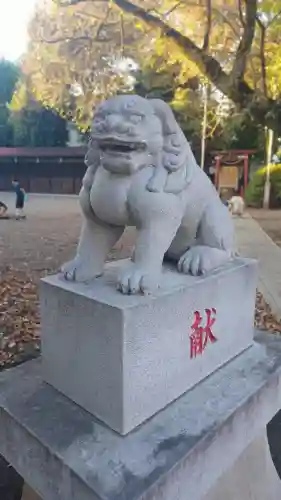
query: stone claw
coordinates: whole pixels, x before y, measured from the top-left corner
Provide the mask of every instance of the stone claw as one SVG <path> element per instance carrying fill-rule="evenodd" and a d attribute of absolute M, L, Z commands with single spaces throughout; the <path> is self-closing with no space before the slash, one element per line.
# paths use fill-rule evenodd
<path fill-rule="evenodd" d="M 63 276 L 65 280 L 75 282 L 79 282 L 84 283 L 88 282 L 102 274 L 102 270 L 93 270 L 92 267 L 85 262 L 81 258 L 77 257 L 74 259 L 66 263 L 61 267 L 60 272 Z"/>
<path fill-rule="evenodd" d="M 194 246 L 189 249 L 180 259 L 178 263 L 178 271 L 186 274 L 190 274 L 194 276 L 203 275 L 217 268 L 226 263 L 229 259 L 229 253 L 224 250 L 210 247 L 206 246 Z"/>
<path fill-rule="evenodd" d="M 117 290 L 126 295 L 141 294 L 146 295 L 150 293 L 154 290 L 159 287 L 160 275 L 152 272 L 143 268 L 132 265 L 130 268 L 125 270 L 119 277 L 117 283 Z"/>

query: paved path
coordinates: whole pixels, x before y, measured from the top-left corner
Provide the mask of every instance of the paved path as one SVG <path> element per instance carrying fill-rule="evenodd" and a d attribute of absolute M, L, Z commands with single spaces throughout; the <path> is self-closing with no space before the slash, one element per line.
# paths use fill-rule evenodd
<path fill-rule="evenodd" d="M 25 485 L 23 493 L 22 500 L 41 500 L 41 498 L 27 485 Z"/>
<path fill-rule="evenodd" d="M 261 228 L 255 220 L 246 214 L 243 218 L 235 218 L 237 247 L 243 256 L 257 259 L 259 262 L 259 289 L 270 306 L 276 316 L 281 319 L 281 250 Z"/>

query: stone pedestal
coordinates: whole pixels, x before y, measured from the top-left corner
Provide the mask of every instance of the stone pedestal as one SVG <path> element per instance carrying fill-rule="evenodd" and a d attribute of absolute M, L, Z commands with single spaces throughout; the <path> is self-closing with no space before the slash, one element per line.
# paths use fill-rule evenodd
<path fill-rule="evenodd" d="M 162 286 L 156 294 L 148 296 L 123 296 L 115 290 L 116 275 L 127 262 L 121 261 L 107 265 L 105 275 L 88 285 L 71 284 L 54 275 L 43 280 L 41 291 L 41 307 L 43 374 L 44 379 L 72 400 L 122 434 L 126 434 L 155 414 L 231 359 L 253 344 L 253 325 L 257 276 L 257 266 L 255 261 L 242 259 L 237 260 L 205 277 L 195 277 L 179 274 L 176 270 L 165 267 Z"/>
<path fill-rule="evenodd" d="M 281 484 L 271 460 L 265 435 L 266 425 L 281 408 L 281 341 L 267 333 L 258 335 L 257 343 L 218 370 L 127 436 L 120 436 L 89 414 L 42 380 L 41 360 L 36 360 L 0 374 L 0 452 L 43 500 L 188 500 L 281 500 Z"/>

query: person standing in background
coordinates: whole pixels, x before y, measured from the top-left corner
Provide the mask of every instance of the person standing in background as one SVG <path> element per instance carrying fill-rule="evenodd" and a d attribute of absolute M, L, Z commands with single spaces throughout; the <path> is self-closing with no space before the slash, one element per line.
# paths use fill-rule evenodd
<path fill-rule="evenodd" d="M 15 216 L 16 214 L 16 219 L 20 219 L 25 218 L 24 209 L 25 196 L 25 192 L 18 181 L 19 180 L 14 179 L 12 182 L 13 187 L 16 194 L 16 209 Z"/>

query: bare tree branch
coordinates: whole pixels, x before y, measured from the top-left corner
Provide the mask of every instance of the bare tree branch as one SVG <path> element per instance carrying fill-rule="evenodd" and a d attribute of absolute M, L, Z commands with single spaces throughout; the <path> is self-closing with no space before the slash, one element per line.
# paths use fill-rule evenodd
<path fill-rule="evenodd" d="M 211 32 L 212 24 L 212 0 L 206 0 L 206 10 L 207 20 L 206 31 L 204 36 L 203 47 L 203 51 L 207 51 L 209 47 L 210 36 Z"/>
<path fill-rule="evenodd" d="M 240 106 L 244 106 L 253 96 L 254 91 L 247 84 L 242 77 L 238 79 L 226 73 L 217 59 L 205 52 L 192 41 L 188 36 L 184 35 L 161 19 L 149 13 L 143 8 L 136 5 L 132 2 L 128 0 L 113 0 L 111 1 L 125 12 L 133 15 L 142 20 L 148 25 L 161 30 L 166 37 L 174 40 L 178 47 L 182 49 L 185 55 L 196 64 L 199 69 L 220 91 L 231 99 L 235 103 Z M 257 0 L 247 0 L 252 4 L 256 7 Z M 250 44 L 249 51 L 251 46 Z"/>
<path fill-rule="evenodd" d="M 240 106 L 245 106 L 252 99 L 254 92 L 243 79 L 247 56 L 250 51 L 254 35 L 257 0 L 244 0 L 247 2 L 246 15 L 247 27 L 244 31 L 242 39 L 239 45 L 233 69 L 230 75 L 225 72 L 218 60 L 198 46 L 190 38 L 171 26 L 162 18 L 153 14 L 142 7 L 129 0 L 112 0 L 112 3 L 119 7 L 123 11 L 134 16 L 143 21 L 149 26 L 160 30 L 168 39 L 172 39 L 188 58 L 196 64 L 199 69 L 220 91 L 231 99 L 235 103 Z M 79 3 L 86 0 L 71 0 L 72 2 Z M 87 0 L 94 2 L 97 0 Z"/>
<path fill-rule="evenodd" d="M 104 18 L 105 17 L 99 16 L 93 13 L 83 12 L 84 11 L 77 10 L 73 15 L 76 17 L 83 17 L 97 21 L 102 21 Z M 114 21 L 116 22 L 108 22 L 107 25 L 115 25 L 119 24 L 119 21 Z"/>
<path fill-rule="evenodd" d="M 165 13 L 164 18 L 168 18 L 168 16 L 172 13 L 180 6 L 184 4 L 184 0 L 181 0 L 179 1 Z"/>
<path fill-rule="evenodd" d="M 144 8 L 137 5 L 133 1 L 127 0 L 109 0 L 125 12 L 131 14 L 143 21 L 149 27 L 159 30 L 168 39 L 172 39 L 185 56 L 198 66 L 199 70 L 225 95 L 241 108 L 247 109 L 251 116 L 261 124 L 269 126 L 277 130 L 281 130 L 281 101 L 276 101 L 251 88 L 245 81 L 244 76 L 247 60 L 250 55 L 254 37 L 256 23 L 257 7 L 258 0 L 241 0 L 240 20 L 243 27 L 242 36 L 237 49 L 235 59 L 232 70 L 230 74 L 226 73 L 219 61 L 202 49 L 187 36 L 184 35 L 176 29 L 169 26 L 167 18 L 160 17 L 157 13 L 153 14 Z M 108 2 L 108 0 L 70 0 L 67 2 L 63 0 L 63 6 L 74 5 L 85 2 Z M 242 10 L 242 2 L 246 3 L 244 16 Z"/>
<path fill-rule="evenodd" d="M 266 98 L 268 94 L 267 83 L 267 76 L 266 61 L 265 48 L 266 32 L 269 27 L 276 21 L 281 14 L 281 8 L 273 17 L 267 24 L 263 23 L 258 13 L 256 15 L 256 22 L 260 29 L 260 43 L 259 56 L 261 68 L 261 90 Z"/>
<path fill-rule="evenodd" d="M 53 0 L 55 4 L 56 2 L 59 6 L 64 7 L 72 6 L 84 3 L 108 3 L 108 0 Z"/>
<path fill-rule="evenodd" d="M 260 52 L 261 68 L 261 72 L 262 90 L 265 97 L 267 97 L 268 92 L 267 91 L 267 76 L 266 65 L 265 46 L 265 42 L 266 30 L 263 28 L 261 28 L 260 47 Z"/>
<path fill-rule="evenodd" d="M 101 20 L 97 26 L 95 38 L 98 40 L 99 40 L 100 35 L 109 16 L 110 12 L 110 4 L 107 8 L 104 18 Z"/>
<path fill-rule="evenodd" d="M 74 14 L 75 17 L 85 17 L 93 20 L 100 21 L 103 19 L 102 17 L 97 15 L 93 13 L 84 12 L 79 10 L 77 10 Z"/>
<path fill-rule="evenodd" d="M 65 7 L 77 5 L 81 3 L 85 3 L 89 1 L 87 0 L 53 0 L 56 4 L 62 7 Z"/>
<path fill-rule="evenodd" d="M 123 14 L 121 11 L 120 16 L 120 52 L 122 58 L 124 51 L 124 21 Z"/>
<path fill-rule="evenodd" d="M 226 24 L 230 27 L 236 37 L 239 38 L 240 36 L 239 27 L 234 26 L 234 25 L 229 19 L 226 14 L 224 14 L 221 10 L 214 7 L 213 8 L 213 12 L 216 12 L 217 15 L 221 17 Z"/>
<path fill-rule="evenodd" d="M 257 13 L 256 18 L 256 22 L 260 29 L 260 46 L 259 55 L 261 67 L 261 89 L 264 95 L 266 96 L 268 95 L 267 82 L 266 59 L 265 50 L 265 48 L 266 30 L 276 21 L 281 14 L 281 9 L 280 9 L 267 24 L 263 23 L 259 15 Z"/>
<path fill-rule="evenodd" d="M 110 12 L 110 6 L 108 6 L 105 14 L 102 18 L 98 18 L 99 22 L 95 24 L 95 28 L 96 28 L 94 36 L 86 35 L 71 36 L 65 35 L 56 38 L 48 39 L 44 37 L 37 41 L 49 44 L 55 44 L 64 42 L 87 41 L 106 42 L 110 42 L 112 38 L 100 36 L 106 22 L 107 22 Z M 109 23 L 112 25 L 117 23 Z M 94 18 L 96 21 L 97 19 L 95 16 Z M 77 13 L 75 15 L 77 18 Z"/>
<path fill-rule="evenodd" d="M 94 39 L 93 38 L 87 35 L 83 35 L 75 37 L 76 36 L 69 36 L 65 35 L 65 36 L 58 37 L 53 39 L 48 39 L 43 37 L 39 39 L 35 40 L 36 41 L 40 43 L 42 42 L 48 44 L 56 44 L 64 42 L 83 41 L 91 41 Z"/>
<path fill-rule="evenodd" d="M 238 0 L 238 4 L 239 18 L 241 24 L 244 29 L 245 29 L 246 25 L 244 18 L 242 6 L 242 0 Z"/>
<path fill-rule="evenodd" d="M 144 9 L 127 0 L 112 0 L 115 4 L 124 11 L 135 16 L 154 28 L 160 29 L 165 36 L 174 40 L 180 48 L 182 48 L 187 56 L 196 64 L 203 73 L 209 76 L 210 80 L 222 90 L 222 92 L 227 91 L 229 81 L 229 77 L 223 70 L 219 62 L 210 55 L 207 54 L 200 48 L 188 37 L 182 34 L 177 30 L 168 25 L 166 22 L 148 12 Z"/>
<path fill-rule="evenodd" d="M 274 23 L 281 14 L 281 8 L 276 14 L 269 22 L 266 27 L 266 29 Z"/>
<path fill-rule="evenodd" d="M 234 64 L 232 70 L 232 77 L 234 81 L 240 81 L 243 79 L 246 67 L 247 57 L 249 55 L 252 45 L 254 37 L 255 31 L 257 11 L 257 0 L 245 0 L 245 18 L 243 31 L 237 50 Z"/>
<path fill-rule="evenodd" d="M 260 49 L 259 54 L 261 69 L 261 89 L 264 95 L 267 96 L 266 66 L 265 47 L 265 43 L 266 31 L 267 27 L 263 24 L 258 15 L 257 14 L 256 19 L 257 23 L 260 29 Z"/>

